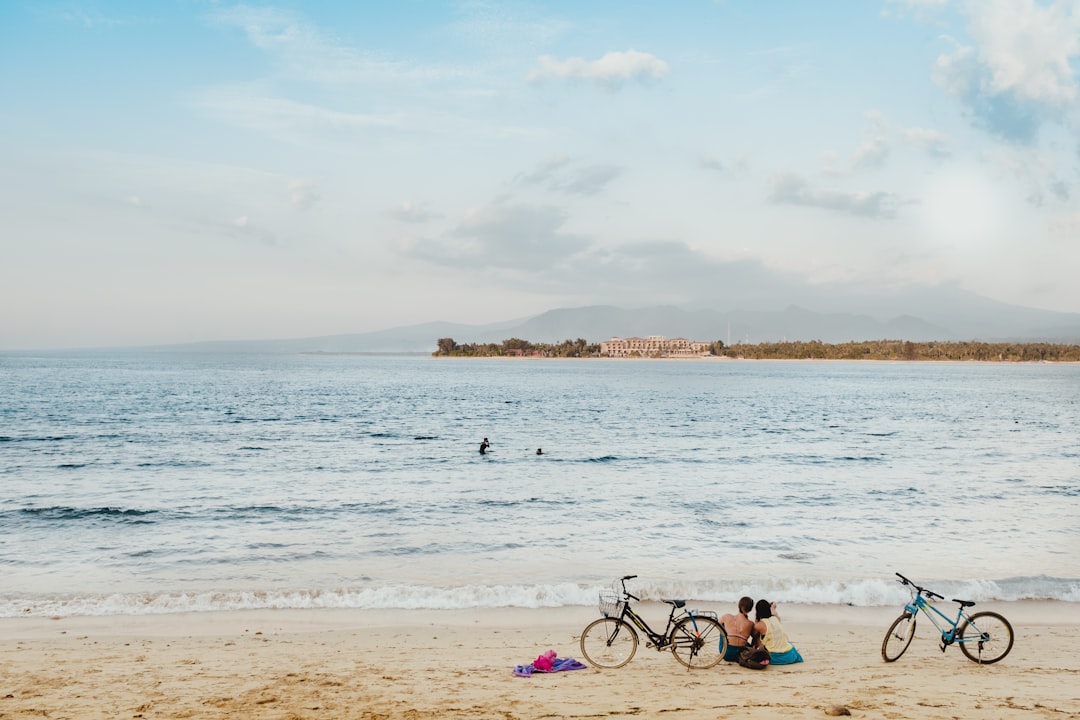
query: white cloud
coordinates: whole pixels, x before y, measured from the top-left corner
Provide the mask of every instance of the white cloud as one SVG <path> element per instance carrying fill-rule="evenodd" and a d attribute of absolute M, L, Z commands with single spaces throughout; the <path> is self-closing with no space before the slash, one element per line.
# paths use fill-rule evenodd
<path fill-rule="evenodd" d="M 860 145 L 856 150 L 853 160 L 853 166 L 859 169 L 879 167 L 883 164 L 890 151 L 889 141 L 881 134 L 865 137 Z"/>
<path fill-rule="evenodd" d="M 703 169 L 723 173 L 727 169 L 721 160 L 710 154 L 703 154 L 699 159 L 699 167 Z"/>
<path fill-rule="evenodd" d="M 950 38 L 956 48 L 938 57 L 934 74 L 934 80 L 968 109 L 976 123 L 1007 139 L 1032 142 L 1043 123 L 1069 121 L 1069 115 L 1077 113 L 1080 96 L 1075 66 L 1080 59 L 1080 5 L 1074 0 L 1056 0 L 1048 4 L 1037 3 L 1033 0 L 984 0 L 966 5 L 973 45 L 967 45 Z"/>
<path fill-rule="evenodd" d="M 853 153 L 850 161 L 842 161 L 835 152 L 824 153 L 823 170 L 827 175 L 840 176 L 863 170 L 871 170 L 883 167 L 893 151 L 894 141 L 899 140 L 902 146 L 906 145 L 914 148 L 922 154 L 938 159 L 950 156 L 951 137 L 934 129 L 915 127 L 899 127 L 893 124 L 879 111 L 868 111 L 865 117 L 871 122 L 863 132 L 861 141 Z"/>
<path fill-rule="evenodd" d="M 703 170 L 728 175 L 741 175 L 746 173 L 749 168 L 749 161 L 746 155 L 739 155 L 730 157 L 726 159 L 721 159 L 710 153 L 702 153 L 698 159 L 698 167 Z"/>
<path fill-rule="evenodd" d="M 1052 236 L 1060 239 L 1075 240 L 1080 240 L 1080 211 L 1067 214 L 1060 214 L 1049 217 L 1047 227 L 1048 233 Z"/>
<path fill-rule="evenodd" d="M 321 198 L 316 191 L 314 182 L 304 180 L 294 180 L 289 183 L 288 189 L 291 203 L 294 207 L 303 210 L 309 209 Z"/>
<path fill-rule="evenodd" d="M 901 129 L 901 134 L 906 141 L 932 157 L 944 157 L 950 155 L 949 145 L 952 139 L 947 135 L 931 129 L 915 127 Z"/>
<path fill-rule="evenodd" d="M 249 216 L 243 215 L 236 217 L 223 228 L 224 233 L 229 236 L 244 241 L 253 241 L 268 247 L 279 246 L 278 237 L 271 231 L 253 222 Z"/>
<path fill-rule="evenodd" d="M 262 96 L 242 88 L 220 87 L 204 94 L 198 101 L 199 107 L 220 119 L 240 127 L 269 131 L 277 131 L 298 129 L 318 133 L 346 133 L 375 129 L 403 129 L 408 123 L 404 117 L 396 115 L 377 115 L 343 112 L 281 98 Z"/>
<path fill-rule="evenodd" d="M 1025 189 L 1027 202 L 1033 206 L 1040 207 L 1053 200 L 1065 201 L 1071 196 L 1070 186 L 1062 178 L 1062 170 L 1059 166 L 1060 161 L 1054 154 L 1012 146 L 1001 146 L 984 152 L 984 159 L 997 175 L 1012 178 Z"/>
<path fill-rule="evenodd" d="M 668 64 L 651 54 L 632 50 L 621 52 L 609 52 L 596 61 L 588 61 L 582 58 L 569 58 L 563 61 L 547 55 L 539 57 L 540 69 L 533 72 L 529 78 L 533 83 L 553 78 L 579 80 L 593 82 L 607 90 L 617 90 L 626 81 L 637 80 L 641 81 L 656 80 L 666 75 L 669 69 Z"/>
<path fill-rule="evenodd" d="M 616 166 L 608 164 L 595 164 L 581 169 L 576 175 L 558 189 L 569 194 L 580 195 L 594 195 L 600 193 L 612 181 L 622 175 L 622 169 Z"/>
<path fill-rule="evenodd" d="M 273 8 L 240 5 L 216 10 L 209 15 L 211 22 L 241 29 L 253 45 L 275 57 L 284 73 L 327 85 L 351 84 L 369 82 L 390 83 L 440 81 L 468 74 L 458 67 L 409 63 L 359 51 L 342 43 L 294 13 Z"/>
<path fill-rule="evenodd" d="M 406 200 L 386 210 L 387 215 L 401 222 L 412 223 L 423 223 L 442 216 L 429 210 L 425 204 L 416 202 L 410 200 Z"/>
<path fill-rule="evenodd" d="M 558 155 L 544 160 L 533 171 L 517 176 L 516 181 L 525 184 L 542 186 L 551 191 L 574 195 L 591 196 L 601 192 L 614 180 L 622 174 L 622 168 L 614 165 L 601 163 L 584 166 L 578 164 L 568 156 Z"/>
<path fill-rule="evenodd" d="M 863 131 L 862 138 L 852 156 L 850 163 L 846 165 L 838 162 L 836 153 L 831 152 L 825 153 L 824 164 L 824 170 L 827 174 L 836 175 L 846 174 L 854 171 L 872 169 L 882 167 L 891 151 L 891 144 L 889 138 L 891 132 L 883 115 L 877 111 L 868 111 L 866 117 L 870 123 L 868 128 Z"/>
<path fill-rule="evenodd" d="M 519 175 L 517 180 L 525 184 L 546 185 L 557 183 L 560 171 L 572 163 L 571 157 L 564 155 L 556 155 L 548 158 L 539 163 L 535 169 L 528 173 Z"/>
<path fill-rule="evenodd" d="M 1077 101 L 1077 77 L 1072 64 L 1080 54 L 1080 5 L 1073 1 L 1058 1 L 1045 5 L 1029 0 L 982 0 L 971 6 L 971 30 L 978 44 L 979 61 L 989 72 L 988 92 L 992 94 L 1013 93 L 1019 98 L 1053 107 L 1063 107 Z"/>
<path fill-rule="evenodd" d="M 526 273 L 549 270 L 590 245 L 587 239 L 562 231 L 568 216 L 561 210 L 551 206 L 537 206 L 497 203 L 469 211 L 450 235 L 432 240 L 416 240 L 408 250 L 409 254 L 439 265 L 495 268 Z"/>
<path fill-rule="evenodd" d="M 890 219 L 896 216 L 897 199 L 893 194 L 885 192 L 844 192 L 828 189 L 814 188 L 803 178 L 793 173 L 777 173 L 769 179 L 769 199 L 772 203 L 811 206 L 859 216 Z"/>

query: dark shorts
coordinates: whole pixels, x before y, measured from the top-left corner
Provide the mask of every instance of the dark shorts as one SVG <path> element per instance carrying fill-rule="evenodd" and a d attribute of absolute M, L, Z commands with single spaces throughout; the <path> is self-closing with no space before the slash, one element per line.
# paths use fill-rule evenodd
<path fill-rule="evenodd" d="M 734 646 L 729 643 L 724 656 L 724 660 L 731 662 L 737 662 L 740 652 L 747 646 L 745 645 Z"/>

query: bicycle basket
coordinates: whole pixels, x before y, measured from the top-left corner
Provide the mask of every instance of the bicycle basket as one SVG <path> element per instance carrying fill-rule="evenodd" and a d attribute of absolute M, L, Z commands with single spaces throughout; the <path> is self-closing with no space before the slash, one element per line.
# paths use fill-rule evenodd
<path fill-rule="evenodd" d="M 599 601 L 598 605 L 600 613 L 606 617 L 621 617 L 625 603 L 623 601 L 619 592 L 611 590 L 604 590 L 599 592 Z"/>

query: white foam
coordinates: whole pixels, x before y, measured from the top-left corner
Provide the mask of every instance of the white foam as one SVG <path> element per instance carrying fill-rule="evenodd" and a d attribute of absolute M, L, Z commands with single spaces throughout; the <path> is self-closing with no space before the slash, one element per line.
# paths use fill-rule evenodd
<path fill-rule="evenodd" d="M 596 605 L 598 592 L 610 586 L 564 583 L 549 585 L 466 585 L 447 587 L 413 585 L 221 592 L 127 593 L 38 596 L 0 595 L 0 617 L 130 615 L 261 609 L 426 609 L 441 610 L 508 607 L 539 608 Z M 904 604 L 910 592 L 894 579 L 869 578 L 855 581 L 794 579 L 687 582 L 629 582 L 628 588 L 645 602 L 674 598 L 721 604 L 734 604 L 742 595 L 784 603 L 877 607 Z M 997 580 L 917 580 L 945 597 L 979 601 L 1057 600 L 1080 602 L 1080 580 L 1040 577 Z"/>

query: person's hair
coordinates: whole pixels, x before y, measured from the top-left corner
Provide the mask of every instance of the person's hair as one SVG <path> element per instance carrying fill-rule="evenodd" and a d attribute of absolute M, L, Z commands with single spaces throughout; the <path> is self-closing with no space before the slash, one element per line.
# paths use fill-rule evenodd
<path fill-rule="evenodd" d="M 738 608 L 740 612 L 745 613 L 749 613 L 753 609 L 754 605 L 754 601 L 749 596 L 743 596 L 738 602 Z"/>
<path fill-rule="evenodd" d="M 755 607 L 756 619 L 760 621 L 766 618 L 772 617 L 771 606 L 768 600 L 762 599 L 757 602 Z"/>

